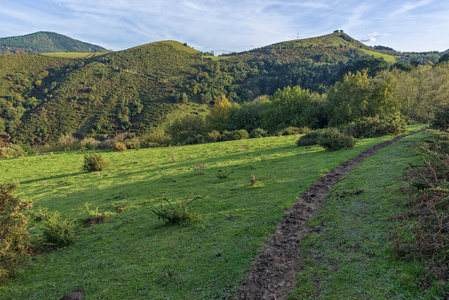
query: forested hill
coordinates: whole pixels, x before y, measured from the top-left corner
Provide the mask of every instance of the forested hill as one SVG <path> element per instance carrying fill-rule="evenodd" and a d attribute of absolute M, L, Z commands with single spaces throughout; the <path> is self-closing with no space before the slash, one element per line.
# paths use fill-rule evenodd
<path fill-rule="evenodd" d="M 224 95 L 232 101 L 241 103 L 252 100 L 261 95 L 270 95 L 280 88 L 299 85 L 303 88 L 324 92 L 342 70 L 352 61 L 365 60 L 370 63 L 379 60 L 369 55 L 378 54 L 340 31 L 322 37 L 284 42 L 246 52 L 217 57 L 194 50 L 186 44 L 173 41 L 155 42 L 126 50 L 83 59 L 54 59 L 38 55 L 0 55 L 0 132 L 3 126 L 3 138 L 11 141 L 39 144 L 56 140 L 63 134 L 74 134 L 80 137 L 108 134 L 116 134 L 122 131 L 141 133 L 147 132 L 159 124 L 165 114 L 176 109 L 178 102 L 213 103 L 214 98 Z M 35 67 L 28 67 L 30 59 Z M 359 65 L 366 66 L 365 62 Z"/>
<path fill-rule="evenodd" d="M 106 49 L 100 46 L 76 40 L 66 36 L 52 32 L 36 32 L 36 33 L 20 36 L 0 38 L 0 54 L 11 53 L 45 53 L 68 52 L 97 52 L 106 51 Z"/>

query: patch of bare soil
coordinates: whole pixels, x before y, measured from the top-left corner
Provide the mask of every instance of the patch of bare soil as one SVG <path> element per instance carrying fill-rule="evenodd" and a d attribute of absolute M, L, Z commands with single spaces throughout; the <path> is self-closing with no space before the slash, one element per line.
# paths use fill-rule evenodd
<path fill-rule="evenodd" d="M 305 192 L 299 196 L 297 201 L 292 208 L 285 216 L 283 220 L 278 224 L 278 228 L 274 235 L 270 238 L 262 252 L 256 259 L 252 270 L 240 287 L 239 299 L 286 299 L 289 292 L 295 288 L 296 281 L 295 275 L 299 270 L 301 264 L 302 254 L 299 244 L 303 239 L 311 230 L 306 223 L 313 218 L 322 208 L 329 192 L 342 176 L 348 173 L 366 158 L 372 156 L 382 149 L 396 142 L 409 135 L 422 131 L 422 130 L 408 134 L 400 135 L 372 147 L 359 154 L 353 158 L 341 164 L 313 183 L 311 187 Z"/>

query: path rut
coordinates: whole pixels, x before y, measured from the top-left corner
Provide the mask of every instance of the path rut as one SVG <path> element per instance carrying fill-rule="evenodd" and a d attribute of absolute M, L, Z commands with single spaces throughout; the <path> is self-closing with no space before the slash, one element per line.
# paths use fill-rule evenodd
<path fill-rule="evenodd" d="M 277 231 L 269 239 L 262 252 L 256 259 L 252 270 L 240 287 L 239 295 L 239 299 L 286 299 L 289 292 L 295 288 L 296 280 L 295 276 L 300 267 L 302 254 L 299 244 L 303 239 L 311 230 L 307 225 L 307 222 L 312 219 L 323 206 L 329 192 L 342 176 L 348 173 L 365 159 L 372 156 L 382 149 L 408 136 L 424 130 L 424 129 L 407 134 L 397 136 L 372 147 L 364 151 L 336 167 L 322 177 L 315 181 L 308 190 L 299 196 L 297 201 L 278 225 Z"/>

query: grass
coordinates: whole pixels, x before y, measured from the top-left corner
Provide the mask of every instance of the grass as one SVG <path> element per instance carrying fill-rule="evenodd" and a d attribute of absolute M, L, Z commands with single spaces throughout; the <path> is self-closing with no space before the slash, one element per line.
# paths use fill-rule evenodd
<path fill-rule="evenodd" d="M 101 56 L 106 54 L 110 52 L 60 52 L 58 53 L 42 53 L 42 55 L 53 57 L 64 58 L 88 58 L 96 56 Z"/>
<path fill-rule="evenodd" d="M 401 139 L 396 145 L 385 148 L 376 155 L 367 159 L 350 173 L 332 190 L 323 210 L 309 223 L 313 231 L 302 244 L 302 248 L 305 262 L 298 276 L 297 289 L 290 295 L 290 299 L 383 299 L 387 298 L 402 299 L 436 299 L 440 297 L 438 289 L 449 288 L 448 283 L 442 283 L 441 287 L 430 274 L 424 261 L 402 259 L 393 251 L 394 243 L 393 238 L 396 228 L 395 221 L 388 220 L 394 214 L 404 210 L 403 205 L 407 200 L 407 195 L 400 189 L 407 186 L 403 175 L 406 170 L 406 163 L 419 163 L 419 157 L 415 156 L 414 145 L 423 133 Z"/>
<path fill-rule="evenodd" d="M 0 175 L 7 181 L 18 179 L 21 185 L 16 195 L 34 201 L 34 206 L 61 212 L 62 217 L 70 219 L 87 219 L 86 202 L 100 213 L 110 216 L 105 223 L 79 229 L 77 243 L 35 258 L 20 270 L 18 276 L 0 286 L 0 299 L 57 299 L 74 290 L 83 290 L 88 298 L 127 299 L 141 298 L 162 299 L 203 299 L 232 297 L 251 266 L 254 258 L 285 212 L 295 201 L 297 196 L 308 188 L 311 183 L 337 165 L 369 147 L 389 138 L 388 137 L 360 140 L 354 149 L 329 153 L 318 147 L 297 147 L 295 135 L 209 144 L 167 148 L 132 150 L 121 152 L 101 152 L 110 167 L 107 171 L 87 173 L 81 171 L 84 153 L 67 152 L 5 160 L 0 162 Z M 167 226 L 150 211 L 159 206 L 163 197 L 175 201 L 202 196 L 188 208 L 202 216 L 202 222 L 187 227 Z M 191 167 L 198 162 L 204 165 L 204 174 L 198 175 Z M 229 176 L 224 179 L 216 178 L 219 170 L 225 170 Z M 251 173 L 259 180 L 251 185 Z M 177 161 L 169 159 L 176 152 Z M 117 207 L 121 207 L 122 213 L 116 214 Z"/>
<path fill-rule="evenodd" d="M 391 63 L 395 63 L 396 62 L 398 57 L 393 56 L 391 55 L 385 54 L 370 50 L 364 49 L 363 50 L 364 52 L 369 55 L 373 56 L 377 58 L 382 58 L 387 62 Z"/>

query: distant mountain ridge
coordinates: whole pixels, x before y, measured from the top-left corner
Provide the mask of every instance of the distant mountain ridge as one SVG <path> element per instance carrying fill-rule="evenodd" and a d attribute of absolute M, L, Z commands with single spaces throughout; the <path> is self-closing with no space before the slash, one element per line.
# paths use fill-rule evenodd
<path fill-rule="evenodd" d="M 58 33 L 42 31 L 26 35 L 0 38 L 0 54 L 15 53 L 25 53 L 30 54 L 45 53 L 68 52 L 97 52 L 106 51 L 106 49 L 100 46 L 80 41 Z"/>

